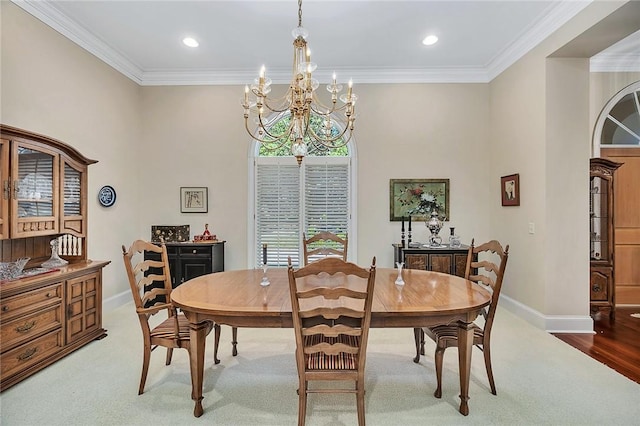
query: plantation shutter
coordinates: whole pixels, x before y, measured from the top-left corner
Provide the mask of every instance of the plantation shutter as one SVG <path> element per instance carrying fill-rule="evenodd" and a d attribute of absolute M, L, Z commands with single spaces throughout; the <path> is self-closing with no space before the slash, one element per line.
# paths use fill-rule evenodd
<path fill-rule="evenodd" d="M 304 209 L 304 231 L 307 239 L 321 231 L 329 231 L 344 238 L 348 233 L 349 211 L 349 166 L 348 160 L 338 164 L 307 164 L 305 168 Z"/>
<path fill-rule="evenodd" d="M 286 266 L 290 255 L 294 265 L 299 265 L 300 213 L 300 171 L 298 165 L 294 163 L 281 164 L 273 163 L 256 165 L 256 235 L 257 239 L 256 252 L 257 263 L 262 263 L 262 250 L 263 244 L 267 244 L 267 264 L 271 266 Z"/>

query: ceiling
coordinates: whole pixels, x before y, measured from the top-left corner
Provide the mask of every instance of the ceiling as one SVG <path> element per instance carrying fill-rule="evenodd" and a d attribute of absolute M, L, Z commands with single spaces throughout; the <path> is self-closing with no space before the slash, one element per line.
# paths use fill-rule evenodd
<path fill-rule="evenodd" d="M 439 82 L 488 82 L 588 5 L 590 1 L 430 1 L 304 0 L 302 10 L 303 25 L 309 32 L 308 40 L 313 60 L 318 66 L 315 77 L 326 83 L 335 70 L 341 82 L 353 77 L 354 83 Z M 291 75 L 293 30 L 298 25 L 298 9 L 296 0 L 171 1 L 61 1 L 13 0 L 13 2 L 141 85 L 224 84 L 244 84 L 253 80 L 263 63 L 274 83 L 288 83 Z M 626 56 L 632 51 L 640 56 L 640 31 L 633 43 L 620 45 L 612 54 Z M 186 48 L 181 41 L 187 35 L 199 40 L 200 48 Z M 428 34 L 436 34 L 440 40 L 433 46 L 423 46 L 420 41 Z"/>

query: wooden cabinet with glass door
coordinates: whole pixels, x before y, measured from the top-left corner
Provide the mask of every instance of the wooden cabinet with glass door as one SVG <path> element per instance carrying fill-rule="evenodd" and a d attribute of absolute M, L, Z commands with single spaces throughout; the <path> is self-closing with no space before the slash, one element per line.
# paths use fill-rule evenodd
<path fill-rule="evenodd" d="M 87 166 L 96 162 L 85 157 L 68 145 L 53 139 L 11 127 L 2 125 L 2 130 L 0 153 L 0 171 L 3 187 L 0 224 L 0 239 L 11 239 L 61 234 L 71 234 L 78 237 L 86 236 L 86 204 Z"/>
<path fill-rule="evenodd" d="M 51 138 L 0 124 L 0 177 L 2 181 L 2 194 L 0 200 L 0 259 L 2 270 L 0 277 L 0 391 L 10 387 L 92 341 L 107 336 L 102 326 L 102 269 L 111 262 L 89 260 L 87 254 L 87 166 L 96 163 L 64 143 Z M 13 273 L 8 267 L 19 258 L 29 258 L 24 270 Z M 46 262 L 54 259 L 54 249 L 58 257 L 54 262 Z"/>
<path fill-rule="evenodd" d="M 590 163 L 590 197 L 589 201 L 590 227 L 590 306 L 593 314 L 602 309 L 608 310 L 611 319 L 615 318 L 614 245 L 614 173 L 622 164 L 602 158 L 591 158 Z"/>

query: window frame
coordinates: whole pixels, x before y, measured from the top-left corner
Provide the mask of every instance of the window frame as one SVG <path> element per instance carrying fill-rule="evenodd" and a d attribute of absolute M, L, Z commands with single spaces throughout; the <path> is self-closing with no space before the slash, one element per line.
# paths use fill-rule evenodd
<path fill-rule="evenodd" d="M 247 227 L 247 263 L 249 268 L 254 268 L 258 266 L 257 248 L 258 240 L 256 221 L 257 169 L 258 164 L 276 164 L 297 165 L 295 157 L 291 156 L 269 157 L 263 157 L 259 156 L 260 143 L 254 140 L 250 144 L 248 159 L 249 180 Z M 350 242 L 348 249 L 348 259 L 357 263 L 357 159 L 355 142 L 353 138 L 347 143 L 349 156 L 345 157 L 325 156 L 308 156 L 303 159 L 301 173 L 300 198 L 304 201 L 304 168 L 306 164 L 335 164 L 340 162 L 349 164 L 349 198 L 348 202 L 349 210 L 347 230 Z M 302 244 L 302 234 L 304 227 L 304 217 L 299 217 L 299 240 Z M 302 246 L 300 243 L 299 251 L 302 260 Z M 305 211 L 302 205 L 301 212 Z"/>

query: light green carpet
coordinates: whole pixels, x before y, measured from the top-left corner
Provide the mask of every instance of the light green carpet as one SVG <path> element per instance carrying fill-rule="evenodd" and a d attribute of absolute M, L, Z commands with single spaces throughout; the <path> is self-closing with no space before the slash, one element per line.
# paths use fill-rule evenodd
<path fill-rule="evenodd" d="M 145 393 L 137 396 L 142 350 L 140 328 L 132 303 L 104 315 L 103 323 L 109 337 L 92 343 L 28 379 L 0 394 L 1 425 L 204 425 L 295 425 L 297 420 L 297 379 L 295 367 L 293 329 L 239 329 L 239 356 L 231 357 L 230 328 L 223 326 L 219 366 L 213 364 L 211 334 L 207 346 L 203 405 L 205 410 L 202 418 L 194 419 L 187 351 L 175 350 L 173 365 L 164 367 L 164 349 L 154 350 Z M 458 413 L 459 399 L 456 350 L 449 349 L 445 355 L 443 399 L 434 398 L 435 379 L 432 341 L 427 343 L 427 354 L 418 365 L 414 363 L 413 331 L 409 329 L 371 329 L 367 369 L 366 417 L 369 425 L 433 424 L 518 425 L 640 425 L 640 386 L 546 333 L 536 329 L 507 311 L 498 309 L 492 340 L 493 365 L 498 394 L 494 397 L 489 391 L 481 352 L 474 348 L 470 390 L 470 415 L 465 417 Z M 310 395 L 307 419 L 307 425 L 357 425 L 355 395 Z"/>

